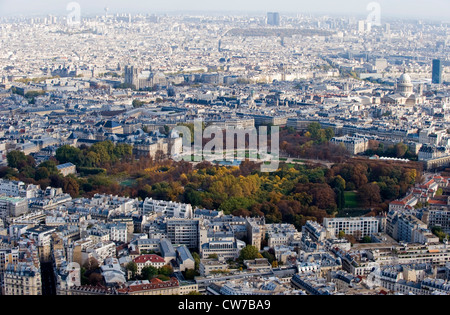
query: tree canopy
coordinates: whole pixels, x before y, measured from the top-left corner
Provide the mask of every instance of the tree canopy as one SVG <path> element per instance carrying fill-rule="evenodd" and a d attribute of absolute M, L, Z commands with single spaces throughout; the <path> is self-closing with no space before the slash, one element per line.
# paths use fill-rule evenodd
<path fill-rule="evenodd" d="M 252 260 L 258 258 L 263 258 L 259 251 L 256 247 L 251 245 L 247 245 L 246 247 L 241 250 L 239 258 L 243 261 L 246 260 Z"/>

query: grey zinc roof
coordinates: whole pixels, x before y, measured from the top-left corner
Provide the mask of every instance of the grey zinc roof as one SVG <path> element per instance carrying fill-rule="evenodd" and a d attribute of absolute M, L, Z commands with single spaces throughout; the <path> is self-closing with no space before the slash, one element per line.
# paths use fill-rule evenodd
<path fill-rule="evenodd" d="M 180 260 L 184 262 L 188 260 L 190 260 L 194 261 L 194 259 L 191 254 L 187 247 L 183 245 L 183 246 L 178 247 L 177 249 L 179 256 Z"/>
<path fill-rule="evenodd" d="M 69 162 L 69 163 L 62 164 L 57 166 L 57 168 L 58 170 L 63 169 L 68 167 L 72 167 L 75 166 L 75 165 Z"/>
<path fill-rule="evenodd" d="M 170 241 L 167 239 L 164 239 L 160 240 L 160 245 L 161 253 L 163 257 L 176 257 L 176 253 L 174 248 Z"/>

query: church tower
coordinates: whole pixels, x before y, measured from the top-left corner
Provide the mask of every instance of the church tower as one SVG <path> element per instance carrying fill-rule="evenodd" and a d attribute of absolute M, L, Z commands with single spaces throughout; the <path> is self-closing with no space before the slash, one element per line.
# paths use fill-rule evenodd
<path fill-rule="evenodd" d="M 126 66 L 125 69 L 125 84 L 131 85 L 135 86 L 136 89 L 139 89 L 138 70 L 134 66 L 128 67 L 130 66 Z"/>

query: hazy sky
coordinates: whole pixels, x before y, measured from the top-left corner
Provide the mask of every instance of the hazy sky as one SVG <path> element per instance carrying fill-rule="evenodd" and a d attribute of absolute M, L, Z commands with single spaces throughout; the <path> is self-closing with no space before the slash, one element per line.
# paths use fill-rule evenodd
<path fill-rule="evenodd" d="M 219 0 L 157 0 L 75 0 L 80 4 L 82 15 L 103 14 L 105 6 L 109 8 L 111 13 L 157 13 L 179 11 L 212 11 L 257 12 L 278 11 L 282 13 L 318 13 L 357 16 L 368 16 L 367 5 L 373 0 Z M 419 19 L 433 18 L 448 21 L 450 12 L 450 0 L 376 0 L 381 6 L 381 17 L 403 17 Z M 66 13 L 66 6 L 72 0 L 0 0 L 0 15 L 31 15 L 62 14 Z"/>

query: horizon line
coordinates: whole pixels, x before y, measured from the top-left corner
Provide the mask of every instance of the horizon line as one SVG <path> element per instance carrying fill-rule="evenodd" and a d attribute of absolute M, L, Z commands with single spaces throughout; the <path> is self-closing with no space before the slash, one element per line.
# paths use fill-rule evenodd
<path fill-rule="evenodd" d="M 277 11 L 273 10 L 215 10 L 206 9 L 202 10 L 155 10 L 152 12 L 135 12 L 140 9 L 125 11 L 118 11 L 108 12 L 107 16 L 112 16 L 124 14 L 137 16 L 141 15 L 145 16 L 152 15 L 198 15 L 202 16 L 223 15 L 229 16 L 232 15 L 240 16 L 247 15 L 253 15 L 264 16 L 270 12 L 277 12 L 281 15 L 290 17 L 303 16 L 321 17 L 344 18 L 363 18 L 367 16 L 364 14 L 356 14 L 348 13 L 312 11 L 308 12 L 303 11 L 301 12 L 285 11 L 281 10 Z M 445 24 L 450 23 L 449 17 L 425 16 L 404 15 L 392 14 L 384 14 L 384 20 L 417 21 L 428 21 L 439 22 Z M 0 18 L 28 18 L 53 16 L 62 17 L 67 15 L 67 11 L 59 10 L 47 13 L 28 13 L 24 14 L 12 13 L 0 13 Z M 105 15 L 105 11 L 93 10 L 84 14 L 84 18 L 91 18 Z"/>

